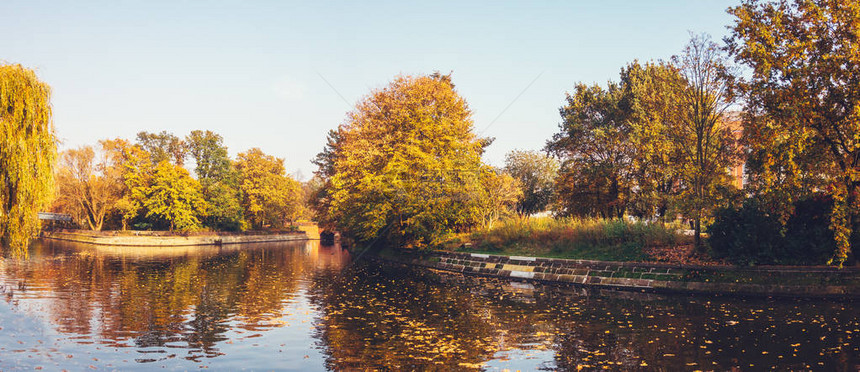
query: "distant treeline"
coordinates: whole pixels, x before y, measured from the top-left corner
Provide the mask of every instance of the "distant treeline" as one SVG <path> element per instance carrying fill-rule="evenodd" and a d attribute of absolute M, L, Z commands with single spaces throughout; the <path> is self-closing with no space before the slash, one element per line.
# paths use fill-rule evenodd
<path fill-rule="evenodd" d="M 230 158 L 221 136 L 213 132 L 196 130 L 181 138 L 165 131 L 160 133 L 139 132 L 134 142 L 123 139 L 100 140 L 96 149 L 88 145 L 60 153 L 56 179 L 56 198 L 52 207 L 53 211 L 70 214 L 82 227 L 94 230 L 111 229 L 168 230 L 191 231 L 207 228 L 214 230 L 281 229 L 303 215 L 305 195 L 302 184 L 285 174 L 284 160 L 264 153 L 258 147 L 238 154 L 235 160 Z M 185 168 L 187 159 L 191 161 L 196 178 Z"/>

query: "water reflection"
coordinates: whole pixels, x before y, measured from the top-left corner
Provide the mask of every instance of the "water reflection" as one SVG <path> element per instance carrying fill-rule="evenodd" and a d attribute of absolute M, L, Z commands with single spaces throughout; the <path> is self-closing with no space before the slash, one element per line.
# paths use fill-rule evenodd
<path fill-rule="evenodd" d="M 262 332 L 285 325 L 284 317 L 296 300 L 308 271 L 336 271 L 348 262 L 349 255 L 337 248 L 320 248 L 315 242 L 285 243 L 260 245 L 155 249 L 137 249 L 133 255 L 122 254 L 120 249 L 49 241 L 36 246 L 28 261 L 7 259 L 0 263 L 0 287 L 6 301 L 14 310 L 43 317 L 61 334 L 71 335 L 68 340 L 80 344 L 98 343 L 104 347 L 124 348 L 128 347 L 156 354 L 167 354 L 166 349 L 182 349 L 172 355 L 196 362 L 203 358 L 223 355 L 224 343 L 232 344 L 231 334 L 245 334 L 247 338 L 260 337 Z M 154 357 L 141 356 L 134 359 L 138 362 L 159 361 Z"/>
<path fill-rule="evenodd" d="M 405 275 L 402 267 L 355 265 L 337 281 L 321 281 L 313 287 L 321 293 L 314 296 L 325 315 L 319 335 L 326 346 L 327 368 L 339 370 L 360 369 L 369 366 L 386 370 L 445 370 L 455 367 L 567 370 L 593 369 L 650 370 L 756 370 L 773 367 L 785 369 L 857 370 L 860 365 L 860 345 L 857 341 L 860 319 L 856 304 L 838 302 L 667 296 L 641 293 L 585 290 L 581 288 L 534 285 L 418 271 Z"/>
<path fill-rule="evenodd" d="M 222 369 L 364 370 L 541 369 L 705 370 L 758 369 L 777 366 L 782 369 L 857 370 L 860 365 L 860 314 L 855 303 L 670 296 L 537 285 L 469 277 L 370 262 L 351 263 L 349 254 L 335 247 L 321 247 L 315 242 L 198 248 L 139 249 L 131 256 L 116 249 L 47 241 L 34 247 L 28 260 L 0 259 L 0 370 L 43 366 L 135 369 L 212 367 Z"/>

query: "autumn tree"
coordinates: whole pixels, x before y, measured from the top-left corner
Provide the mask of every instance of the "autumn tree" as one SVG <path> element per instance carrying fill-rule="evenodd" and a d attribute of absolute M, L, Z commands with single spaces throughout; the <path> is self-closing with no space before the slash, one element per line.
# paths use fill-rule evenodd
<path fill-rule="evenodd" d="M 158 133 L 151 133 L 143 131 L 137 134 L 137 144 L 145 151 L 150 154 L 152 164 L 158 164 L 163 161 L 169 161 L 177 165 L 183 165 L 186 155 L 186 147 L 184 141 L 175 135 L 166 131 Z"/>
<path fill-rule="evenodd" d="M 556 207 L 561 214 L 612 217 L 619 217 L 626 213 L 640 217 L 664 219 L 670 209 L 676 205 L 680 182 L 675 165 L 685 162 L 674 148 L 668 127 L 672 121 L 677 122 L 681 101 L 678 93 L 685 89 L 682 78 L 677 68 L 666 62 L 652 62 L 641 64 L 636 60 L 621 70 L 619 82 L 609 82 L 606 89 L 599 86 L 577 85 L 574 93 L 567 96 L 568 104 L 560 110 L 563 120 L 559 132 L 547 143 L 546 150 L 563 160 L 555 185 Z"/>
<path fill-rule="evenodd" d="M 479 219 L 480 227 L 487 229 L 491 229 L 496 222 L 501 219 L 509 216 L 516 212 L 518 204 L 522 200 L 523 192 L 520 181 L 504 171 L 487 166 L 483 166 L 481 170 L 479 176 L 480 187 L 479 194 L 474 196 L 474 209 Z"/>
<path fill-rule="evenodd" d="M 141 146 L 133 144 L 126 140 L 117 138 L 117 139 L 99 141 L 106 156 L 104 171 L 106 176 L 121 180 L 123 187 L 121 192 L 122 196 L 115 204 L 115 211 L 119 216 L 123 230 L 128 229 L 136 220 L 145 215 L 144 207 L 147 197 L 149 187 L 152 181 L 152 174 L 155 166 L 151 161 L 151 156 Z"/>
<path fill-rule="evenodd" d="M 104 224 L 105 217 L 122 195 L 123 184 L 117 179 L 104 174 L 106 162 L 96 160 L 96 153 L 91 146 L 84 146 L 79 148 L 66 150 L 61 154 L 59 169 L 57 173 L 57 198 L 55 202 L 61 211 L 75 216 L 78 221 L 84 221 L 91 230 L 101 230 Z"/>
<path fill-rule="evenodd" d="M 672 165 L 681 181 L 681 186 L 679 202 L 682 212 L 693 221 L 696 247 L 701 248 L 702 221 L 712 213 L 721 195 L 721 186 L 729 184 L 728 168 L 735 163 L 737 147 L 727 112 L 733 101 L 729 91 L 733 79 L 718 46 L 705 35 L 693 36 L 681 54 L 672 58 L 672 63 L 678 70 L 681 78 L 674 81 L 674 89 L 678 95 L 677 110 L 674 117 L 667 117 L 665 131 L 671 144 L 671 150 L 679 156 Z"/>
<path fill-rule="evenodd" d="M 727 171 L 736 160 L 735 133 L 726 111 L 732 103 L 728 90 L 732 79 L 716 45 L 704 36 L 694 37 L 680 56 L 673 57 L 671 62 L 640 63 L 635 61 L 622 70 L 620 83 L 609 82 L 606 89 L 596 86 L 577 85 L 574 93 L 567 96 L 567 105 L 561 108 L 563 121 L 557 134 L 547 143 L 546 150 L 563 160 L 556 184 L 558 207 L 562 214 L 619 217 L 626 213 L 648 218 L 657 217 L 663 221 L 669 210 L 675 208 L 693 222 L 698 244 L 703 220 L 707 219 L 721 198 L 732 193 Z"/>
<path fill-rule="evenodd" d="M 287 221 L 292 221 L 296 219 L 301 210 L 302 197 L 300 184 L 285 174 L 284 160 L 264 153 L 259 148 L 253 148 L 238 155 L 236 166 L 239 176 L 239 186 L 241 193 L 241 203 L 244 209 L 245 216 L 256 230 L 268 226 L 279 228 L 283 227 Z"/>
<path fill-rule="evenodd" d="M 206 216 L 207 205 L 202 196 L 200 184 L 190 176 L 187 170 L 180 165 L 172 163 L 178 159 L 169 155 L 158 163 L 152 161 L 161 155 L 154 155 L 146 150 L 143 143 L 133 144 L 123 139 L 100 141 L 105 155 L 104 175 L 122 180 L 122 196 L 114 205 L 114 209 L 119 215 L 123 230 L 132 227 L 141 229 L 164 228 L 171 230 L 191 231 L 201 228 L 200 220 Z"/>
<path fill-rule="evenodd" d="M 396 246 L 426 246 L 440 236 L 475 224 L 472 204 L 481 187 L 479 176 L 483 146 L 487 143 L 474 135 L 471 113 L 465 100 L 457 94 L 449 75 L 437 74 L 427 76 L 399 76 L 386 87 L 374 91 L 360 101 L 337 130 L 329 134 L 329 143 L 317 159 L 318 173 L 326 183 L 321 191 L 323 214 L 342 233 L 360 242 L 369 242 L 379 237 Z"/>
<path fill-rule="evenodd" d="M 194 130 L 186 137 L 185 141 L 188 154 L 195 160 L 195 172 L 202 189 L 202 193 L 207 205 L 207 210 L 203 221 L 205 225 L 218 229 L 235 230 L 240 229 L 243 219 L 239 188 L 239 175 L 229 157 L 227 149 L 223 144 L 223 138 L 219 135 L 210 131 Z"/>
<path fill-rule="evenodd" d="M 165 160 L 159 163 L 153 170 L 150 185 L 144 190 L 145 196 L 142 204 L 146 211 L 145 217 L 150 218 L 160 226 L 166 226 L 170 230 L 190 231 L 199 229 L 200 223 L 198 216 L 203 215 L 207 209 L 201 193 L 199 183 L 193 179 L 185 168 L 171 163 Z"/>
<path fill-rule="evenodd" d="M 308 180 L 301 183 L 303 206 L 302 218 L 312 220 L 316 220 L 316 208 L 315 204 L 319 194 L 324 186 L 324 182 L 322 178 L 316 175 L 315 175 Z"/>
<path fill-rule="evenodd" d="M 336 217 L 330 213 L 331 207 L 331 194 L 333 190 L 331 186 L 330 182 L 335 174 L 335 162 L 338 161 L 338 156 L 341 152 L 342 135 L 340 128 L 337 130 L 331 130 L 327 133 L 326 144 L 321 152 L 316 155 L 312 162 L 318 168 L 314 173 L 314 181 L 317 185 L 309 196 L 308 206 L 312 210 L 314 219 L 319 226 L 325 230 L 333 230 L 337 228 Z"/>
<path fill-rule="evenodd" d="M 747 99 L 747 110 L 751 114 L 744 127 L 745 139 L 758 155 L 761 185 L 765 191 L 797 189 L 804 182 L 817 183 L 818 176 L 835 201 L 831 215 L 831 225 L 838 248 L 833 261 L 841 265 L 847 258 L 852 248 L 860 244 L 860 137 L 860 37 L 860 3 L 849 1 L 829 1 L 821 0 L 795 1 L 783 0 L 762 2 L 746 0 L 728 11 L 736 17 L 731 34 L 727 39 L 728 49 L 737 61 L 751 68 L 751 76 L 738 84 Z M 790 197 L 790 191 L 781 193 Z"/>
<path fill-rule="evenodd" d="M 633 156 L 631 160 L 632 174 L 635 184 L 631 191 L 629 209 L 631 214 L 647 218 L 655 217 L 664 223 L 670 212 L 676 209 L 680 180 L 676 165 L 684 162 L 679 151 L 674 148 L 668 128 L 671 122 L 677 119 L 677 107 L 680 102 L 679 93 L 684 89 L 678 69 L 669 63 L 660 61 L 642 63 L 634 61 L 621 70 L 620 81 L 629 104 L 625 106 L 629 111 L 628 123 L 630 132 L 629 143 L 633 148 Z"/>
<path fill-rule="evenodd" d="M 526 216 L 546 210 L 554 195 L 554 184 L 559 168 L 559 162 L 555 159 L 539 152 L 514 150 L 506 154 L 504 171 L 519 181 L 523 193 L 517 202 L 516 209 L 518 213 Z"/>
<path fill-rule="evenodd" d="M 16 253 L 25 254 L 29 240 L 38 230 L 37 212 L 47 204 L 53 189 L 53 169 L 56 158 L 56 138 L 54 132 L 50 102 L 50 87 L 38 79 L 34 72 L 19 65 L 0 65 L 0 186 L 0 246 L 9 247 Z"/>
<path fill-rule="evenodd" d="M 573 94 L 567 93 L 567 104 L 560 109 L 562 120 L 557 133 L 548 141 L 545 149 L 562 160 L 557 186 L 557 207 L 560 213 L 566 215 L 585 215 L 612 218 L 620 217 L 625 213 L 632 184 L 632 159 L 634 149 L 630 141 L 630 112 L 623 88 L 616 83 L 610 82 L 606 89 L 596 85 L 577 84 Z"/>

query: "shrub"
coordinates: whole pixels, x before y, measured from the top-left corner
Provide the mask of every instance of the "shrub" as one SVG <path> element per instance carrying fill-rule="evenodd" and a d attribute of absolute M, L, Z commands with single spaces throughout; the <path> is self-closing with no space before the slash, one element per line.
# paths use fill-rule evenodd
<path fill-rule="evenodd" d="M 716 212 L 714 222 L 708 230 L 710 246 L 715 257 L 725 259 L 736 264 L 773 264 L 778 262 L 779 258 L 784 257 L 783 246 L 782 225 L 777 216 L 768 214 L 756 199 L 749 199 L 739 208 L 730 207 L 721 209 Z"/>
<path fill-rule="evenodd" d="M 741 208 L 725 208 L 717 211 L 714 222 L 709 229 L 709 242 L 714 256 L 740 265 L 767 264 L 812 265 L 825 263 L 835 249 L 833 234 L 829 228 L 830 212 L 833 200 L 821 194 L 796 202 L 792 214 L 784 225 L 777 216 L 768 212 L 756 198 L 747 199 Z"/>
<path fill-rule="evenodd" d="M 794 213 L 787 222 L 785 232 L 785 241 L 787 257 L 787 261 L 798 264 L 823 264 L 832 256 L 836 249 L 833 232 L 829 229 L 831 211 L 833 202 L 829 196 L 817 195 L 811 198 L 802 200 L 795 204 Z"/>

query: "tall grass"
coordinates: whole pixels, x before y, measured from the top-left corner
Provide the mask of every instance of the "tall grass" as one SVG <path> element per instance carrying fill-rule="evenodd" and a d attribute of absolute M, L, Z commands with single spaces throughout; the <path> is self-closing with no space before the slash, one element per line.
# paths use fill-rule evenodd
<path fill-rule="evenodd" d="M 536 256 L 604 260 L 642 260 L 646 258 L 643 249 L 649 247 L 678 245 L 688 243 L 689 238 L 677 232 L 678 226 L 641 222 L 633 222 L 622 219 L 556 218 L 546 217 L 542 218 L 512 219 L 500 223 L 490 229 L 475 231 L 469 235 L 473 250 L 498 253 L 532 255 Z"/>

